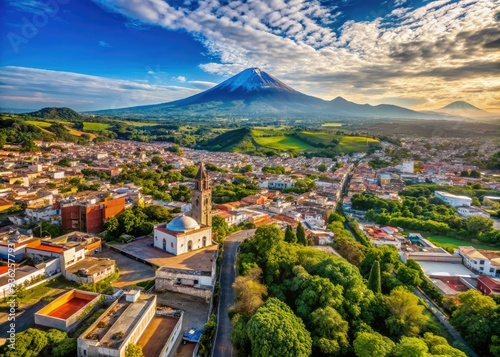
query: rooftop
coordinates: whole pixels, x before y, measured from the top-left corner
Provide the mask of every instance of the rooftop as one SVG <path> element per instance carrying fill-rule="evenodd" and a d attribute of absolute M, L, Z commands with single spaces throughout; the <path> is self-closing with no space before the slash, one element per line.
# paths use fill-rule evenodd
<path fill-rule="evenodd" d="M 424 272 L 427 276 L 452 276 L 473 277 L 477 276 L 473 272 L 468 269 L 463 265 L 458 263 L 439 262 L 425 261 L 416 261 L 421 267 Z"/>
<path fill-rule="evenodd" d="M 88 257 L 70 266 L 66 270 L 71 273 L 76 274 L 82 269 L 86 270 L 85 276 L 90 276 L 105 269 L 114 265 L 116 261 L 108 259 L 102 259 Z"/>

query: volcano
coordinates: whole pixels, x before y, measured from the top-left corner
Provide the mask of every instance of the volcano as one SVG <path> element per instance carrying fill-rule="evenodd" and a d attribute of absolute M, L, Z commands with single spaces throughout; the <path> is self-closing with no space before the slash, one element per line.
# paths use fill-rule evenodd
<path fill-rule="evenodd" d="M 207 90 L 187 98 L 161 104 L 97 111 L 92 113 L 107 115 L 148 117 L 209 118 L 221 117 L 232 118 L 240 117 L 281 118 L 295 118 L 306 119 L 342 116 L 352 117 L 397 118 L 423 118 L 427 119 L 440 117 L 440 114 L 424 114 L 400 107 L 391 105 L 384 105 L 372 106 L 367 104 L 363 105 L 348 101 L 340 97 L 330 101 L 307 95 L 296 90 L 258 68 L 248 68 L 215 86 Z"/>

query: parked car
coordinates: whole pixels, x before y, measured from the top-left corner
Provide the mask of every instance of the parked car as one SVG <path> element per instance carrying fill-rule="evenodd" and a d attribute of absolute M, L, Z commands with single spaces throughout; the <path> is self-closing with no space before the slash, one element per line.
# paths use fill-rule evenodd
<path fill-rule="evenodd" d="M 185 333 L 184 333 L 182 338 L 183 344 L 186 344 L 188 342 L 198 342 L 200 338 L 203 333 L 203 330 L 198 330 L 193 327 L 192 327 Z"/>

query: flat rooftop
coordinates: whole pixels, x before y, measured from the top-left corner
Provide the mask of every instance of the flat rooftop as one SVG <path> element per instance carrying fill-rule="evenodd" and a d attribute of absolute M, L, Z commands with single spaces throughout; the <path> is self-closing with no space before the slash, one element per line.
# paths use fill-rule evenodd
<path fill-rule="evenodd" d="M 77 312 L 82 308 L 91 302 L 99 296 L 99 294 L 87 292 L 79 290 L 72 290 L 62 295 L 38 311 L 36 314 L 41 315 L 49 316 L 65 320 Z"/>
<path fill-rule="evenodd" d="M 125 301 L 125 295 L 121 298 L 111 314 L 109 313 L 101 318 L 106 322 L 105 327 L 101 328 L 97 325 L 83 337 L 86 339 L 95 340 L 99 340 L 100 344 L 109 348 L 118 349 L 122 342 L 127 337 L 134 327 L 139 319 L 140 319 L 155 300 L 155 296 L 149 295 L 141 295 L 137 301 L 132 303 Z M 117 334 L 123 334 L 123 337 L 117 339 Z"/>
<path fill-rule="evenodd" d="M 115 261 L 110 259 L 102 258 L 101 259 L 97 258 L 84 258 L 84 259 L 71 266 L 65 269 L 70 273 L 77 274 L 80 269 L 86 269 L 87 273 L 82 275 L 90 276 L 102 271 L 114 265 Z"/>
<path fill-rule="evenodd" d="M 207 247 L 176 256 L 162 250 L 153 246 L 153 238 L 145 238 L 126 244 L 117 244 L 112 246 L 132 256 L 133 256 L 144 260 L 159 267 L 165 267 L 173 269 L 207 272 L 211 273 L 212 269 L 213 260 L 216 256 L 218 246 L 215 244 Z"/>
<path fill-rule="evenodd" d="M 463 265 L 458 263 L 439 262 L 425 261 L 417 261 L 417 262 L 421 267 L 424 272 L 428 277 L 433 275 L 438 276 L 451 276 L 472 277 L 477 276 L 471 271 Z"/>
<path fill-rule="evenodd" d="M 173 330 L 179 319 L 179 318 L 171 316 L 154 316 L 144 331 L 137 343 L 142 348 L 144 356 L 159 356 L 165 344 L 168 340 Z"/>

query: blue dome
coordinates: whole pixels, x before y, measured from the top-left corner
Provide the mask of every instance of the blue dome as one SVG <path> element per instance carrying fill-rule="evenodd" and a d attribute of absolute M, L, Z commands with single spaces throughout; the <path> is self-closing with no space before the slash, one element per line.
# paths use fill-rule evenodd
<path fill-rule="evenodd" d="M 182 215 L 177 217 L 176 217 L 171 221 L 167 224 L 166 228 L 169 230 L 174 231 L 178 231 L 180 232 L 190 230 L 195 230 L 200 228 L 199 224 L 192 218 L 187 216 Z"/>

